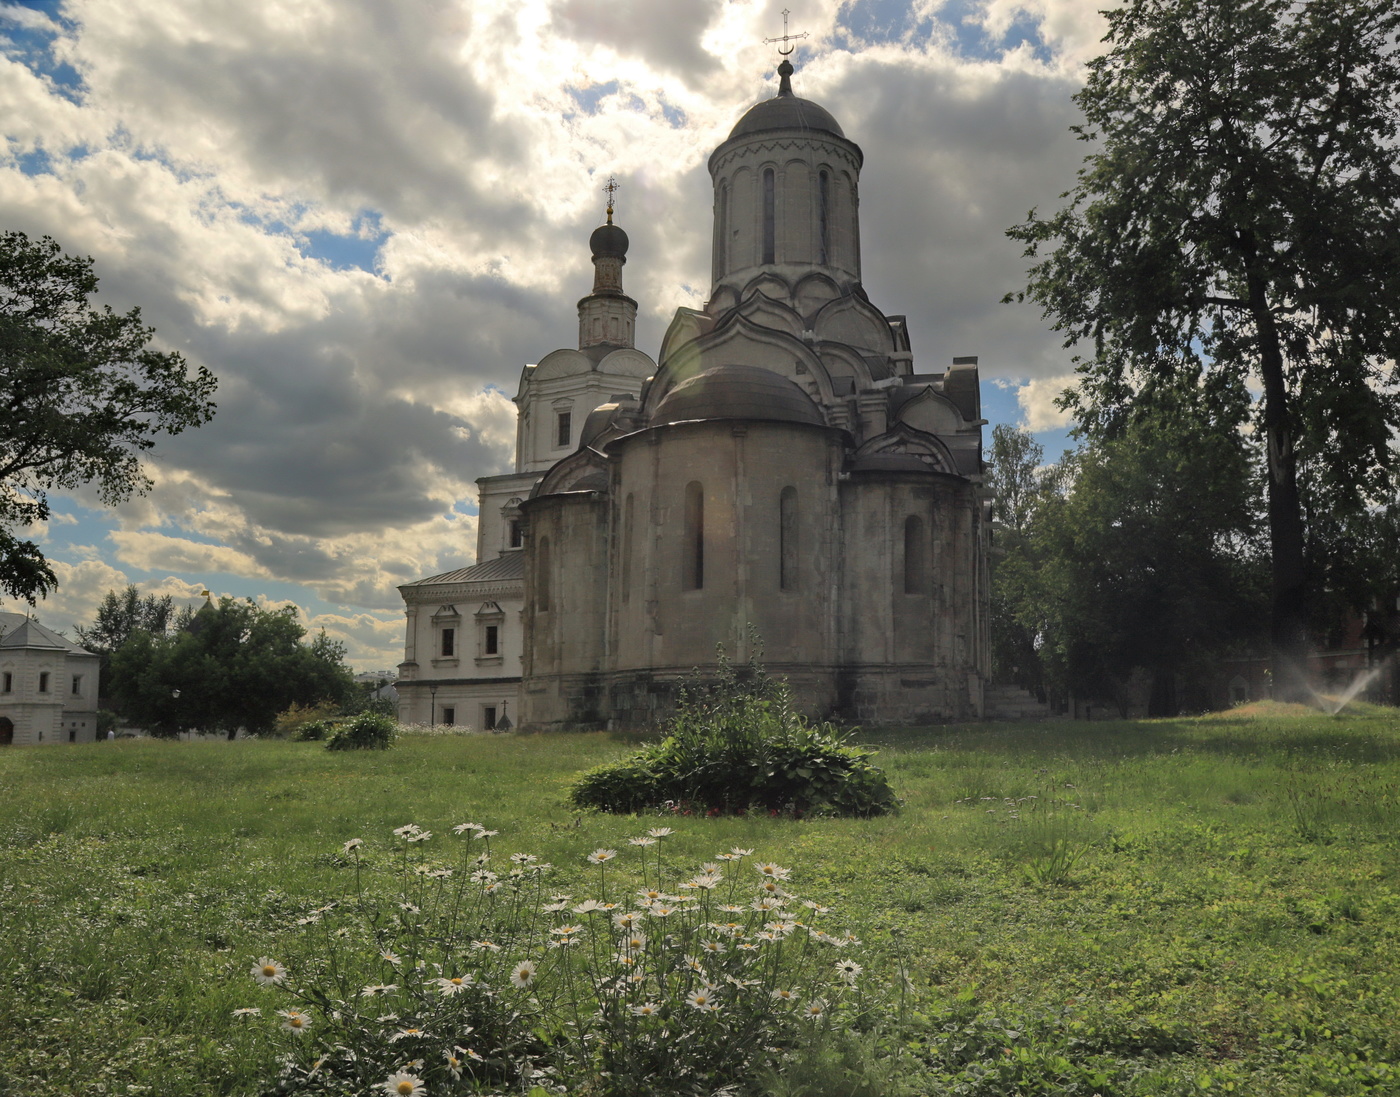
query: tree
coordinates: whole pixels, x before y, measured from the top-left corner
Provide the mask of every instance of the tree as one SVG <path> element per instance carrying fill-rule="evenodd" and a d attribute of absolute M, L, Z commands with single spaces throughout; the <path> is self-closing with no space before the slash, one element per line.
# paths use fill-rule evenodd
<path fill-rule="evenodd" d="M 1392 495 L 1397 461 L 1393 441 L 1400 413 L 1400 183 L 1396 138 L 1400 125 L 1400 10 L 1392 0 L 1130 0 L 1109 13 L 1108 51 L 1091 63 L 1087 84 L 1075 98 L 1086 119 L 1074 132 L 1095 144 L 1062 211 L 1044 221 L 1033 212 L 1008 234 L 1026 243 L 1032 264 L 1026 291 L 1072 345 L 1089 342 L 1093 356 L 1078 360 L 1078 387 L 1063 400 L 1092 436 L 1112 438 L 1131 420 L 1135 406 L 1158 385 L 1188 380 L 1237 397 L 1255 377 L 1263 391 L 1250 412 L 1264 444 L 1272 576 L 1272 630 L 1276 679 L 1288 696 L 1300 689 L 1307 644 L 1309 576 L 1298 476 L 1299 459 L 1315 467 L 1335 511 L 1357 514 Z"/>
<path fill-rule="evenodd" d="M 36 542 L 20 539 L 12 529 L 48 520 L 48 492 L 95 482 L 104 503 L 115 503 L 151 487 L 138 456 L 153 446 L 156 436 L 202 425 L 212 417 L 215 379 L 204 367 L 191 369 L 178 353 L 155 351 L 149 345 L 155 332 L 141 323 L 139 308 L 122 315 L 88 303 L 98 286 L 92 259 L 66 256 L 49 236 L 33 242 L 23 232 L 0 233 L 0 464 L 0 592 L 31 603 L 58 585 L 56 577 Z"/>
<path fill-rule="evenodd" d="M 241 727 L 256 735 L 272 729 L 277 715 L 294 704 L 309 706 L 329 699 L 342 705 L 354 695 L 354 680 L 343 664 L 344 647 L 321 633 L 308 644 L 301 642 L 305 634 L 293 606 L 267 611 L 246 600 L 223 599 L 200 609 L 183 629 L 164 636 L 142 629 L 133 630 L 112 658 L 113 693 L 122 714 L 160 736 L 172 736 L 185 729 L 222 730 L 232 739 Z"/>
<path fill-rule="evenodd" d="M 172 596 L 143 595 L 133 583 L 120 592 L 109 590 L 98 607 L 93 624 L 75 628 L 77 642 L 87 650 L 100 656 L 100 695 L 105 698 L 113 692 L 112 671 L 112 656 L 134 632 L 143 631 L 157 637 L 164 637 L 167 633 L 184 629 L 192 619 L 193 612 L 188 605 L 175 609 Z"/>
<path fill-rule="evenodd" d="M 1237 432 L 1224 431 L 1188 395 L 1173 403 L 1158 398 L 1152 413 L 1136 419 L 1116 438 L 1090 442 L 1073 458 L 1073 479 L 1064 492 L 1045 497 L 1032 528 L 1040 566 L 1037 611 L 1047 623 L 1040 653 L 1048 675 L 1084 697 L 1112 697 L 1125 708 L 1129 681 L 1140 667 L 1150 675 L 1149 715 L 1175 715 L 1180 705 L 1179 687 L 1185 686 L 1191 706 L 1205 708 L 1216 659 L 1260 634 L 1267 612 L 1259 579 L 1255 477 L 1251 476 L 1248 440 Z"/>

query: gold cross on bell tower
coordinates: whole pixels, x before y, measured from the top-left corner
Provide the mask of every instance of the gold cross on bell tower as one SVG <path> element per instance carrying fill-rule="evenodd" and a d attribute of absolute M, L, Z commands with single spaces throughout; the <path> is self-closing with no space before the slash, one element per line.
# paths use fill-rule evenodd
<path fill-rule="evenodd" d="M 614 212 L 614 195 L 616 191 L 620 189 L 621 185 L 616 181 L 615 176 L 610 176 L 608 181 L 601 189 L 606 192 L 608 196 L 606 212 L 607 216 L 607 224 L 611 226 Z"/>
<path fill-rule="evenodd" d="M 763 39 L 765 44 L 782 43 L 779 48 L 778 53 L 785 57 L 793 53 L 796 48 L 788 43 L 808 37 L 808 32 L 803 32 L 799 34 L 788 34 L 788 18 L 791 12 L 786 8 L 782 11 L 784 33 L 781 37 Z"/>

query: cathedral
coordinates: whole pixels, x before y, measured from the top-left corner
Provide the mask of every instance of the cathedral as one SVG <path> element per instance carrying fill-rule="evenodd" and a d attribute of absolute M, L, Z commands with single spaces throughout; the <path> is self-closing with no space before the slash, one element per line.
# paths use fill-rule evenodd
<path fill-rule="evenodd" d="M 788 681 L 800 706 L 811 714 L 869 723 L 930 722 L 981 717 L 988 669 L 988 535 L 977 358 L 955 358 L 944 369 L 916 364 L 904 316 L 881 313 L 862 288 L 858 207 L 863 153 L 826 109 L 793 93 L 791 64 L 782 61 L 778 93 L 747 110 L 708 161 L 714 192 L 712 289 L 704 309 L 678 308 L 654 360 L 633 345 L 637 303 L 622 290 L 629 238 L 612 216 L 591 235 L 594 289 L 578 303 L 579 347 L 556 350 L 522 370 L 514 473 L 480 479 L 477 564 L 403 586 L 408 631 L 398 687 L 404 722 L 532 729 L 644 726 L 666 713 L 678 680 L 715 664 L 717 643 L 739 664 L 757 635 L 769 674 Z"/>

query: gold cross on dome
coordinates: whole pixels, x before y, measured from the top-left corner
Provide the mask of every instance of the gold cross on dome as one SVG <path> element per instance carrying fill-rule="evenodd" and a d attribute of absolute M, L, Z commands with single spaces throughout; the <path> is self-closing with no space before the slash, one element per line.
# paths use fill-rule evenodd
<path fill-rule="evenodd" d="M 610 176 L 608 182 L 601 189 L 608 194 L 607 207 L 606 211 L 607 215 L 607 223 L 612 225 L 612 219 L 614 211 L 614 195 L 616 191 L 620 189 L 621 185 L 616 181 L 615 176 Z"/>
<path fill-rule="evenodd" d="M 781 37 L 763 39 L 765 44 L 782 43 L 788 47 L 780 46 L 778 51 L 781 56 L 788 56 L 794 52 L 795 46 L 787 45 L 787 43 L 808 37 L 808 32 L 803 32 L 799 34 L 788 34 L 788 18 L 791 12 L 786 8 L 782 11 L 784 33 Z"/>

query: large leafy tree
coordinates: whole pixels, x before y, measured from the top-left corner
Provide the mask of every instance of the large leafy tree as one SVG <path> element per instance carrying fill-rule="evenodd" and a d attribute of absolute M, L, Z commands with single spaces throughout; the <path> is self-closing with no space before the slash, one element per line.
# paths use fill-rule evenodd
<path fill-rule="evenodd" d="M 139 459 L 160 434 L 175 434 L 210 420 L 216 379 L 203 367 L 191 368 L 179 354 L 151 349 L 153 330 L 141 323 L 139 308 L 122 315 L 89 302 L 98 287 L 91 259 L 65 255 L 50 237 L 35 241 L 19 231 L 0 232 L 0 593 L 33 602 L 58 584 L 53 571 L 36 542 L 22 539 L 16 530 L 49 518 L 48 492 L 96 483 L 101 500 L 112 504 L 151 487 Z"/>
<path fill-rule="evenodd" d="M 1272 579 L 1272 632 L 1277 680 L 1288 694 L 1299 688 L 1307 644 L 1309 579 L 1299 463 L 1311 468 L 1332 513 L 1360 515 L 1394 493 L 1400 401 L 1400 181 L 1396 135 L 1400 128 L 1400 8 L 1391 0 L 1129 0 L 1108 14 L 1107 52 L 1091 63 L 1086 85 L 1075 99 L 1086 117 L 1077 134 L 1094 145 L 1063 210 L 1045 220 L 1034 214 L 1010 231 L 1034 260 L 1024 296 L 1040 304 L 1070 345 L 1084 345 L 1077 388 L 1066 399 L 1091 437 L 1114 437 L 1160 383 L 1200 382 L 1245 409 L 1237 395 L 1256 385 L 1262 394 L 1229 430 L 1251 415 L 1263 442 Z"/>
<path fill-rule="evenodd" d="M 164 635 L 139 628 L 131 632 L 112 658 L 112 693 L 123 716 L 161 736 L 172 736 L 185 729 L 220 730 L 232 738 L 241 727 L 255 734 L 270 731 L 277 715 L 294 704 L 308 707 L 328 700 L 344 705 L 356 693 L 353 678 L 343 664 L 344 647 L 321 633 L 308 643 L 294 607 L 268 611 L 251 602 L 224 598 L 203 608 L 182 628 Z"/>

